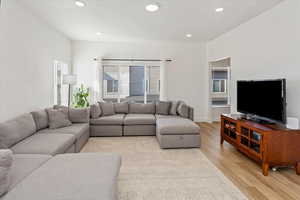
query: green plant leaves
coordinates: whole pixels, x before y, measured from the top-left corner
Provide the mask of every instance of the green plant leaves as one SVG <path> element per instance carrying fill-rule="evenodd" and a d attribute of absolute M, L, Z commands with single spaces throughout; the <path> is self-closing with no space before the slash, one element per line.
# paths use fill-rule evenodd
<path fill-rule="evenodd" d="M 73 107 L 78 108 L 82 108 L 89 107 L 89 105 L 90 105 L 88 100 L 89 94 L 90 93 L 89 88 L 85 88 L 82 83 L 80 87 L 81 88 L 77 88 L 75 94 L 73 96 L 74 98 Z"/>

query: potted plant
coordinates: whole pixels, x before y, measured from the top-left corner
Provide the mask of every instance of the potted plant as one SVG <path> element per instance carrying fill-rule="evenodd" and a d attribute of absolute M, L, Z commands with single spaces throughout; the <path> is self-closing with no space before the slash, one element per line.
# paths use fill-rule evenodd
<path fill-rule="evenodd" d="M 88 99 L 89 95 L 89 88 L 85 88 L 82 83 L 81 86 L 81 87 L 76 89 L 75 94 L 73 96 L 74 98 L 73 107 L 78 108 L 82 108 L 89 107 L 89 103 Z"/>

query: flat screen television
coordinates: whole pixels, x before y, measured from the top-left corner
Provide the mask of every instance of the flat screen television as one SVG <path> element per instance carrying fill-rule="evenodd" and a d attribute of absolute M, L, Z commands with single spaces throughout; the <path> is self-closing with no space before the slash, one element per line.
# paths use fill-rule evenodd
<path fill-rule="evenodd" d="M 241 81 L 237 81 L 237 110 L 242 113 L 255 116 L 255 118 L 271 122 L 277 122 L 285 124 L 286 122 L 286 79 L 277 79 L 277 80 Z"/>

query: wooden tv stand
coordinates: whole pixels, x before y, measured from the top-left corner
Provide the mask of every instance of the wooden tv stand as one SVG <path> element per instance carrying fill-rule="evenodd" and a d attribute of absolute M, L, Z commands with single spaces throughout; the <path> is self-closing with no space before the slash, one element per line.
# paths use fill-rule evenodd
<path fill-rule="evenodd" d="M 223 144 L 224 140 L 236 147 L 241 152 L 245 154 L 249 157 L 262 164 L 262 169 L 263 175 L 267 176 L 270 167 L 281 167 L 294 166 L 297 174 L 300 175 L 300 130 L 292 130 L 276 125 L 261 124 L 244 119 L 241 118 L 241 115 L 223 114 L 221 117 L 221 144 Z"/>

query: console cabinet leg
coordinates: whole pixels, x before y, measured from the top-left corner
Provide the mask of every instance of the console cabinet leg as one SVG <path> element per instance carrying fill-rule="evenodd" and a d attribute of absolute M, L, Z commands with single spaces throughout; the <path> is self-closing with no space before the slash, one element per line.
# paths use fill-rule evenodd
<path fill-rule="evenodd" d="M 267 163 L 263 163 L 262 166 L 263 175 L 266 176 L 268 176 L 269 170 L 269 164 Z"/>
<path fill-rule="evenodd" d="M 300 162 L 297 163 L 295 169 L 296 167 L 296 171 L 297 175 L 300 175 Z"/>
<path fill-rule="evenodd" d="M 224 141 L 223 137 L 221 136 L 220 144 L 223 145 Z"/>

